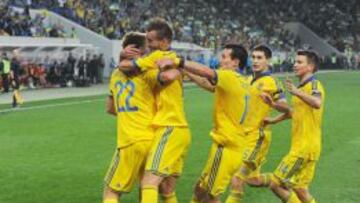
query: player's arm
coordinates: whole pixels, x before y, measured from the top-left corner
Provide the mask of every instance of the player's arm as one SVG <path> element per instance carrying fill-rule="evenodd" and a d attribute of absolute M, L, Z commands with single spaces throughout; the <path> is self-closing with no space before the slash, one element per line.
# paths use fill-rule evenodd
<path fill-rule="evenodd" d="M 176 67 L 183 68 L 187 71 L 194 74 L 199 76 L 204 77 L 211 81 L 211 82 L 216 81 L 217 75 L 215 71 L 206 66 L 196 62 L 185 60 L 182 58 L 176 58 L 175 60 L 173 59 L 166 59 L 158 60 L 157 63 L 160 69 L 164 70 L 175 66 Z"/>
<path fill-rule="evenodd" d="M 185 73 L 190 79 L 192 81 L 198 85 L 199 86 L 208 91 L 213 92 L 215 91 L 215 86 L 210 83 L 208 79 L 205 78 L 194 74 L 188 71 L 185 71 Z"/>
<path fill-rule="evenodd" d="M 271 125 L 276 124 L 280 122 L 291 118 L 291 111 L 288 111 L 288 112 L 280 114 L 274 117 L 266 117 L 263 121 L 263 125 L 264 127 L 268 125 Z"/>
<path fill-rule="evenodd" d="M 272 97 L 269 93 L 265 92 L 264 92 L 260 94 L 260 96 L 263 101 L 274 109 L 280 112 L 286 113 L 290 111 L 290 107 L 287 102 L 285 98 L 286 97 L 280 98 L 274 101 Z"/>
<path fill-rule="evenodd" d="M 290 112 L 291 109 L 285 98 L 281 99 L 276 100 L 272 106 L 272 108 L 273 108 L 278 111 L 281 112 L 285 113 Z"/>
<path fill-rule="evenodd" d="M 115 115 L 116 117 L 116 113 L 114 105 L 114 99 L 112 95 L 109 95 L 106 100 L 106 112 L 112 115 Z"/>
<path fill-rule="evenodd" d="M 157 77 L 160 84 L 164 85 L 170 83 L 175 80 L 179 78 L 181 75 L 181 71 L 178 69 L 167 69 L 169 70 L 161 71 L 159 72 Z"/>
<path fill-rule="evenodd" d="M 184 64 L 183 66 L 185 70 L 196 75 L 206 78 L 212 83 L 216 83 L 217 76 L 216 72 L 212 69 L 206 66 L 196 62 L 190 61 L 184 61 L 183 64 Z"/>
<path fill-rule="evenodd" d="M 315 93 L 317 94 L 310 95 L 304 92 L 299 89 L 293 84 L 291 80 L 286 80 L 285 82 L 287 90 L 293 95 L 298 97 L 299 98 L 307 104 L 313 108 L 318 109 L 320 109 L 322 104 L 322 98 L 320 93 Z"/>
<path fill-rule="evenodd" d="M 125 59 L 131 59 L 129 60 L 140 57 L 141 56 L 141 52 L 137 47 L 136 49 L 136 45 L 132 44 L 131 44 L 127 46 L 120 52 L 120 60 L 118 61 L 121 61 Z"/>
<path fill-rule="evenodd" d="M 138 49 L 134 47 L 136 46 L 131 44 L 127 46 L 121 51 L 119 61 L 120 61 L 118 67 L 123 73 L 129 73 L 134 71 L 138 68 L 136 64 L 135 63 L 135 59 L 141 57 L 141 53 L 139 49 Z"/>
<path fill-rule="evenodd" d="M 123 60 L 119 62 L 119 67 L 118 65 L 119 70 L 125 73 L 129 73 L 135 71 L 136 71 L 137 67 L 133 58 L 132 60 L 129 59 L 123 59 Z"/>

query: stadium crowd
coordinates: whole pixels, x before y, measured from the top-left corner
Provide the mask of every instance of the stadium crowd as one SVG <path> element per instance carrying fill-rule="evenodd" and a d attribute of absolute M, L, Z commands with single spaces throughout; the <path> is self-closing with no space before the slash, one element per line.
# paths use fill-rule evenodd
<path fill-rule="evenodd" d="M 173 24 L 176 40 L 195 43 L 209 48 L 219 48 L 221 44 L 231 41 L 243 41 L 247 47 L 251 47 L 255 44 L 263 43 L 269 45 L 275 50 L 289 51 L 300 46 L 298 38 L 282 28 L 284 23 L 294 21 L 302 22 L 313 30 L 331 44 L 344 51 L 347 44 L 354 45 L 353 49 L 359 50 L 358 43 L 359 37 L 359 22 L 357 14 L 360 8 L 356 0 L 350 0 L 345 4 L 338 0 L 316 2 L 309 0 L 284 1 L 280 0 L 270 0 L 265 3 L 259 0 L 253 0 L 241 2 L 230 0 L 221 1 L 217 0 L 198 0 L 194 1 L 184 0 L 167 1 L 163 0 L 123 0 L 119 1 L 109 0 L 91 1 L 73 0 L 56 0 L 46 1 L 42 0 L 26 1 L 16 0 L 11 2 L 17 5 L 30 6 L 36 8 L 48 8 L 89 28 L 111 39 L 120 39 L 127 31 L 143 29 L 147 24 L 148 19 L 157 16 L 163 17 Z M 321 10 L 315 5 L 322 3 Z"/>
<path fill-rule="evenodd" d="M 360 56 L 355 55 L 359 48 L 358 41 L 360 32 L 359 20 L 357 14 L 360 7 L 355 0 L 350 0 L 345 4 L 338 0 L 321 1 L 323 5 L 320 10 L 315 6 L 316 2 L 305 0 L 284 1 L 280 0 L 268 0 L 265 4 L 258 0 L 245 1 L 240 3 L 234 0 L 221 1 L 217 0 L 198 0 L 194 1 L 184 0 L 167 1 L 163 0 L 102 0 L 98 1 L 94 0 L 85 1 L 81 0 L 5 0 L 0 3 L 0 35 L 44 37 L 74 37 L 74 34 L 66 34 L 61 24 L 47 25 L 44 21 L 47 14 L 46 10 L 32 18 L 29 14 L 29 8 L 47 8 L 58 13 L 111 39 L 120 39 L 128 32 L 134 30 L 144 30 L 148 22 L 152 17 L 159 16 L 168 20 L 173 26 L 175 40 L 194 43 L 217 50 L 226 42 L 242 42 L 246 48 L 250 48 L 257 44 L 267 44 L 275 51 L 281 51 L 287 54 L 273 56 L 274 71 L 279 72 L 290 70 L 294 59 L 295 50 L 301 47 L 299 38 L 282 28 L 286 22 L 301 21 L 330 43 L 345 52 L 345 59 L 334 56 L 327 56 L 323 58 L 323 65 L 330 69 L 341 67 L 354 68 L 359 68 Z M 77 74 L 86 76 L 95 82 L 100 80 L 101 70 L 96 72 L 97 68 L 89 68 L 92 60 L 87 56 L 86 59 L 76 59 L 76 65 L 68 65 L 67 61 L 59 62 L 55 60 L 51 62 L 39 62 L 35 63 L 25 60 L 21 61 L 22 84 L 31 88 L 37 86 L 55 86 Z M 209 64 L 212 68 L 216 68 L 216 54 L 204 63 Z M 24 12 L 9 5 L 25 7 Z M 205 59 L 199 54 L 196 60 L 201 62 Z M 62 80 L 58 78 L 68 78 Z"/>
<path fill-rule="evenodd" d="M 44 11 L 42 14 L 38 14 L 33 18 L 31 18 L 28 7 L 23 10 L 19 9 L 15 9 L 2 2 L 0 5 L 0 36 L 20 36 L 43 37 L 70 37 L 70 35 L 67 35 L 62 25 L 60 24 L 49 25 L 44 22 L 48 11 Z"/>

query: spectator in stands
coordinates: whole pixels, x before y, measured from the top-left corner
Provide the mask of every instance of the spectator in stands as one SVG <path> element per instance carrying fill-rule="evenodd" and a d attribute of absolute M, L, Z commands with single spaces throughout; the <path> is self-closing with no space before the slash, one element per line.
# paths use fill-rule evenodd
<path fill-rule="evenodd" d="M 57 61 L 55 60 L 51 66 L 50 69 L 49 73 L 47 77 L 47 79 L 50 83 L 51 86 L 54 86 L 59 84 L 60 82 L 61 72 L 60 67 Z"/>
<path fill-rule="evenodd" d="M 43 64 L 38 64 L 40 65 L 35 65 L 35 75 L 34 73 L 37 82 L 36 85 L 38 86 L 40 85 L 42 87 L 47 87 L 46 72 L 46 70 Z"/>
<path fill-rule="evenodd" d="M 73 56 L 71 52 L 70 51 L 67 59 L 68 67 L 69 69 L 68 74 L 74 75 L 74 72 L 76 60 Z"/>
<path fill-rule="evenodd" d="M 83 56 L 81 56 L 77 64 L 77 67 L 79 71 L 79 74 L 78 75 L 80 79 L 81 79 L 85 78 L 86 74 L 85 76 L 85 65 L 86 67 L 85 61 Z"/>
<path fill-rule="evenodd" d="M 97 75 L 98 81 L 99 83 L 103 83 L 103 74 L 105 66 L 105 62 L 103 56 L 103 54 L 100 54 L 98 58 L 98 62 Z"/>
<path fill-rule="evenodd" d="M 13 91 L 13 96 L 12 107 L 14 108 L 18 107 L 18 104 L 22 104 L 24 102 L 22 96 L 21 96 L 19 91 L 20 87 L 19 75 L 20 71 L 20 63 L 16 57 L 13 57 L 11 61 L 11 67 L 10 76 L 10 80 Z"/>
<path fill-rule="evenodd" d="M 98 83 L 98 77 L 97 73 L 98 73 L 99 62 L 98 58 L 96 54 L 94 54 L 92 59 L 90 60 L 88 68 L 89 75 L 88 75 L 90 79 L 90 81 L 93 85 L 94 84 Z"/>

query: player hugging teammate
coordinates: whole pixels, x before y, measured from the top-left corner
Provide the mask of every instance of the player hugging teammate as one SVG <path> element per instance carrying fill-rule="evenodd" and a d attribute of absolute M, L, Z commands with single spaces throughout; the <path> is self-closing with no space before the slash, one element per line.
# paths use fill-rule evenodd
<path fill-rule="evenodd" d="M 121 194 L 130 192 L 134 183 L 139 180 L 141 187 L 140 199 L 142 203 L 157 203 L 159 193 L 165 203 L 176 203 L 175 182 L 182 172 L 183 165 L 190 143 L 191 137 L 184 111 L 182 77 L 186 75 L 199 86 L 213 93 L 215 101 L 214 109 L 213 128 L 210 133 L 212 144 L 206 164 L 195 186 L 191 202 L 220 202 L 220 197 L 231 182 L 231 190 L 226 203 L 242 203 L 246 185 L 258 187 L 268 187 L 284 202 L 316 202 L 308 188 L 314 175 L 316 163 L 319 158 L 321 146 L 321 125 L 325 93 L 321 83 L 313 74 L 318 70 L 319 58 L 315 52 L 304 50 L 298 50 L 294 67 L 295 76 L 299 79 L 299 85 L 295 86 L 288 78 L 283 85 L 271 72 L 271 49 L 264 45 L 259 45 L 252 49 L 249 55 L 252 60 L 252 73 L 249 77 L 243 74 L 248 58 L 248 51 L 240 44 L 226 44 L 219 57 L 220 67 L 217 71 L 195 62 L 184 59 L 171 50 L 172 30 L 166 21 L 156 18 L 148 24 L 146 33 L 128 33 L 124 38 L 123 47 L 118 68 L 112 74 L 109 86 L 110 92 L 107 105 L 108 112 L 117 116 L 118 132 L 118 143 L 112 163 L 106 176 L 103 203 L 119 203 Z M 273 173 L 261 173 L 261 167 L 265 160 L 271 141 L 271 125 L 292 118 L 291 149 Z M 285 90 L 291 94 L 291 105 L 288 104 L 285 95 Z M 269 117 L 272 109 L 281 113 L 277 116 Z"/>

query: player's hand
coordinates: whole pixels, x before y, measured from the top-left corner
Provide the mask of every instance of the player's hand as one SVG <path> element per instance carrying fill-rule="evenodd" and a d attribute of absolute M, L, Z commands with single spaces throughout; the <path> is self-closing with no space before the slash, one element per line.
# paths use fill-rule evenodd
<path fill-rule="evenodd" d="M 171 68 L 175 66 L 175 63 L 173 59 L 161 59 L 156 62 L 160 69 L 163 70 L 169 68 Z"/>
<path fill-rule="evenodd" d="M 16 87 L 16 83 L 13 79 L 12 83 L 13 87 Z"/>
<path fill-rule="evenodd" d="M 293 83 L 292 80 L 288 79 L 286 79 L 285 82 L 285 86 L 288 92 L 294 95 L 296 95 L 299 90 Z"/>
<path fill-rule="evenodd" d="M 135 45 L 131 44 L 127 46 L 122 50 L 120 55 L 125 58 L 130 59 L 136 58 L 141 56 L 141 53 L 139 49 L 135 48 Z"/>
<path fill-rule="evenodd" d="M 274 104 L 274 102 L 271 95 L 270 94 L 266 92 L 262 92 L 260 95 L 261 98 L 264 102 L 265 103 L 269 105 L 269 106 L 273 106 Z"/>

